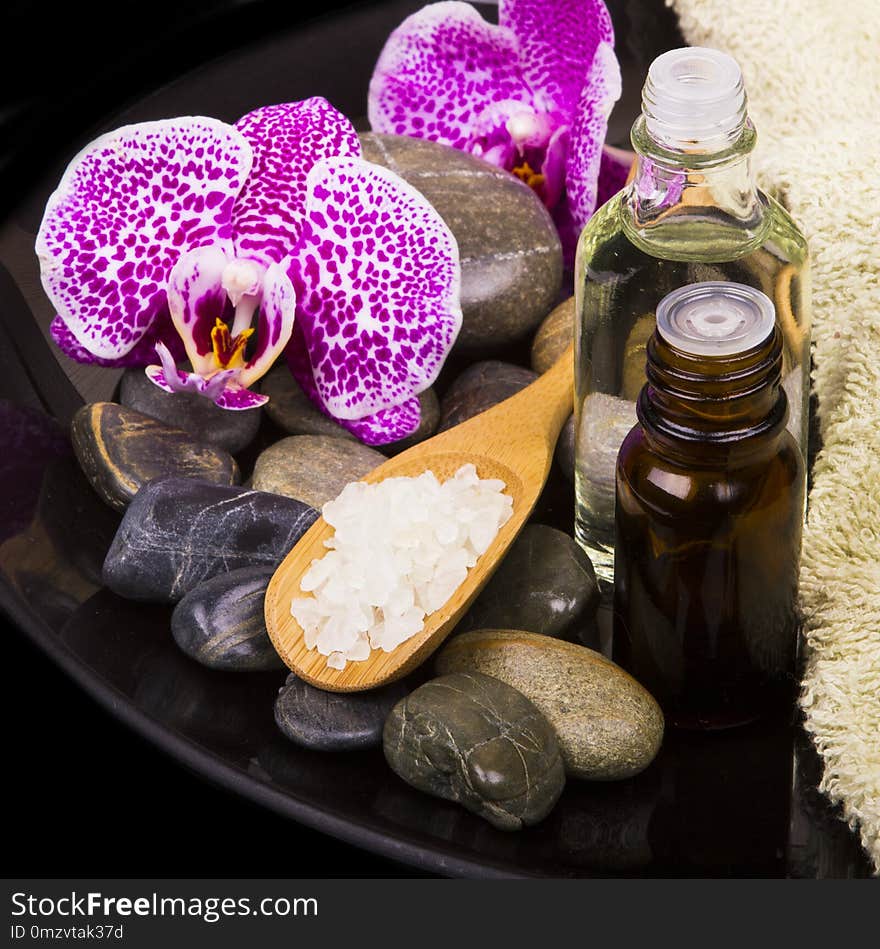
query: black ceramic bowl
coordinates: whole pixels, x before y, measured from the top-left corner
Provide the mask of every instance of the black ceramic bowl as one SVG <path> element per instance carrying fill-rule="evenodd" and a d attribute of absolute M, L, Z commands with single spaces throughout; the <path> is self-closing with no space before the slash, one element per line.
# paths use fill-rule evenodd
<path fill-rule="evenodd" d="M 457 806 L 422 795 L 405 785 L 386 766 L 380 751 L 339 755 L 310 753 L 284 740 L 273 723 L 272 704 L 283 674 L 223 674 L 201 668 L 178 650 L 169 633 L 169 609 L 125 602 L 100 586 L 100 567 L 116 521 L 83 480 L 70 456 L 66 425 L 79 404 L 112 396 L 118 374 L 61 361 L 43 335 L 53 314 L 40 288 L 33 241 L 47 196 L 77 148 L 100 132 L 125 123 L 183 114 L 208 114 L 230 121 L 261 104 L 322 95 L 363 126 L 368 78 L 385 37 L 419 3 L 393 2 L 362 4 L 311 24 L 275 28 L 260 18 L 261 2 L 242 4 L 261 30 L 214 29 L 226 38 L 224 54 L 151 90 L 94 123 L 83 98 L 81 127 L 75 111 L 62 122 L 56 110 L 51 128 L 32 123 L 32 142 L 54 143 L 44 168 L 19 149 L 7 167 L 4 196 L 8 212 L 0 225 L 0 385 L 3 450 L 0 465 L 0 606 L 18 630 L 46 656 L 20 651 L 15 722 L 21 746 L 41 742 L 31 760 L 64 758 L 60 747 L 78 736 L 65 734 L 65 714 L 43 687 L 50 661 L 127 727 L 214 784 L 315 830 L 395 862 L 372 864 L 365 872 L 406 872 L 406 866 L 439 875 L 498 876 L 865 876 L 865 861 L 854 839 L 815 792 L 816 762 L 796 723 L 781 721 L 712 737 L 668 735 L 658 761 L 635 779 L 613 784 L 570 782 L 555 810 L 541 826 L 505 835 Z M 611 3 L 625 88 L 610 124 L 609 143 L 626 147 L 647 65 L 655 55 L 681 43 L 674 21 L 660 0 Z M 538 517 L 569 529 L 571 487 L 556 476 L 541 502 Z M 154 785 L 156 806 L 176 815 L 167 826 L 179 831 L 186 823 L 177 809 L 173 771 L 160 771 L 172 786 Z M 114 749 L 108 746 L 82 761 L 93 787 L 101 786 L 100 769 L 114 769 Z M 51 765 L 35 776 L 17 768 L 20 801 L 29 801 L 29 781 L 45 780 Z M 215 829 L 235 842 L 235 801 L 230 801 L 230 817 Z M 39 706 L 51 728 L 30 731 L 29 718 Z M 287 873 L 309 874 L 310 861 L 300 858 Z M 228 36 L 248 36 L 248 44 L 233 49 Z M 20 188 L 26 166 L 40 175 Z M 124 729 L 106 732 L 125 742 Z"/>

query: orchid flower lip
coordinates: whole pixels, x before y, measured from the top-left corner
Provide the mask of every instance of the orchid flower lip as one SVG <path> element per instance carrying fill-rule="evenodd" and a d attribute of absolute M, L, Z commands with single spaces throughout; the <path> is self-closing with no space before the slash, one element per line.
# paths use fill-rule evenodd
<path fill-rule="evenodd" d="M 158 385 L 171 391 L 182 385 L 202 394 L 227 408 L 249 408 L 263 398 L 247 392 L 248 387 L 266 372 L 287 343 L 293 330 L 296 296 L 290 280 L 278 263 L 265 267 L 258 262 L 239 258 L 213 245 L 183 254 L 170 272 L 168 283 L 168 301 L 172 319 L 182 339 L 194 373 L 182 373 L 166 363 L 161 352 L 162 366 L 147 374 Z M 190 382 L 190 377 L 201 378 L 201 383 Z M 235 316 L 230 321 L 230 305 Z"/>

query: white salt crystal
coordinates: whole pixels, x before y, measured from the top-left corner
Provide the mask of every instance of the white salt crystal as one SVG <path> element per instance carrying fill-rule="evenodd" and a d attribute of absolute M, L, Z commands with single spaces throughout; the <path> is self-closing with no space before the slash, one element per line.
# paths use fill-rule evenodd
<path fill-rule="evenodd" d="M 304 631 L 306 646 L 326 656 L 329 668 L 343 669 L 347 661 L 364 661 L 373 649 L 392 650 L 423 629 L 425 616 L 441 608 L 451 598 L 512 513 L 512 498 L 503 493 L 504 481 L 479 478 L 474 464 L 462 465 L 453 477 L 442 483 L 430 470 L 415 478 L 395 477 L 376 484 L 350 482 L 337 497 L 323 506 L 322 514 L 335 533 L 324 543 L 328 553 L 313 562 L 302 578 L 300 590 L 313 596 L 293 599 L 290 612 Z"/>
<path fill-rule="evenodd" d="M 497 521 L 494 517 L 488 520 L 482 519 L 472 522 L 469 528 L 468 534 L 468 538 L 474 549 L 478 555 L 482 555 L 486 550 L 496 535 L 498 530 Z"/>
<path fill-rule="evenodd" d="M 356 661 L 361 661 L 365 660 L 369 657 L 371 650 L 371 644 L 366 636 L 359 636 L 355 642 L 345 654 L 344 658 Z"/>
<path fill-rule="evenodd" d="M 313 560 L 309 568 L 303 576 L 301 582 L 301 589 L 305 592 L 310 592 L 321 586 L 331 574 L 333 563 L 333 557 L 329 555 L 322 558 Z"/>
<path fill-rule="evenodd" d="M 453 544 L 458 539 L 458 525 L 452 520 L 444 520 L 438 522 L 435 526 L 435 537 L 440 544 L 445 546 Z"/>
<path fill-rule="evenodd" d="M 346 657 L 340 652 L 335 652 L 328 655 L 327 662 L 328 667 L 340 670 L 344 669 L 346 664 Z"/>

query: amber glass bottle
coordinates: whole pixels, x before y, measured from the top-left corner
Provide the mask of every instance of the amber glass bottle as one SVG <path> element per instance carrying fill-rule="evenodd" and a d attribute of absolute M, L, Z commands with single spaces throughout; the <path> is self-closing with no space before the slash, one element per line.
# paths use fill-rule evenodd
<path fill-rule="evenodd" d="M 786 427 L 789 406 L 781 384 L 782 340 L 771 300 L 760 291 L 737 283 L 709 282 L 682 287 L 663 298 L 657 309 L 657 326 L 647 345 L 647 381 L 637 401 L 638 423 L 622 443 L 616 469 L 616 554 L 614 578 L 614 657 L 654 694 L 671 724 L 687 728 L 721 728 L 745 723 L 791 699 L 798 634 L 797 581 L 806 474 L 800 449 Z"/>

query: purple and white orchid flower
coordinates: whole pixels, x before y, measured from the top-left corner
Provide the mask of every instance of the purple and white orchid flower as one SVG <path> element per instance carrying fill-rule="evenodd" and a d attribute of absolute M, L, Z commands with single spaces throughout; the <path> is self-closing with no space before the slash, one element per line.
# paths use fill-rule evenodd
<path fill-rule="evenodd" d="M 419 393 L 433 383 L 461 327 L 459 254 L 453 234 L 423 196 L 391 171 L 364 161 L 354 126 L 322 98 L 256 109 L 233 126 L 211 119 L 188 117 L 129 126 L 99 138 L 74 159 L 48 203 L 36 244 L 45 291 L 58 310 L 51 334 L 63 351 L 76 360 L 104 365 L 146 365 L 152 382 L 169 391 L 194 391 L 229 409 L 252 408 L 267 400 L 249 389 L 283 350 L 300 386 L 321 409 L 369 444 L 380 444 L 408 436 L 419 425 Z M 193 371 L 176 368 L 183 346 Z"/>
<path fill-rule="evenodd" d="M 628 169 L 614 154 L 603 151 L 608 117 L 621 92 L 620 70 L 613 50 L 614 36 L 610 16 L 603 0 L 499 0 L 499 25 L 488 23 L 469 3 L 450 1 L 431 4 L 409 17 L 389 36 L 376 65 L 369 89 L 369 118 L 373 131 L 430 139 L 467 151 L 513 173 L 536 191 L 553 215 L 569 260 L 579 232 L 602 199 L 609 197 L 623 184 Z"/>

